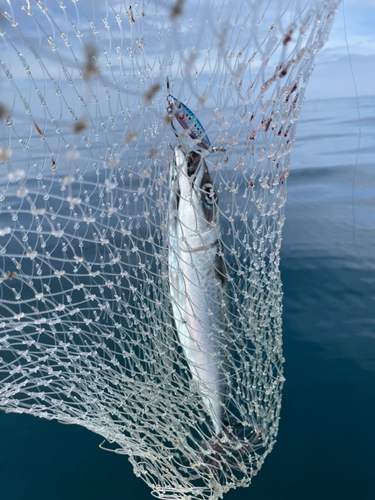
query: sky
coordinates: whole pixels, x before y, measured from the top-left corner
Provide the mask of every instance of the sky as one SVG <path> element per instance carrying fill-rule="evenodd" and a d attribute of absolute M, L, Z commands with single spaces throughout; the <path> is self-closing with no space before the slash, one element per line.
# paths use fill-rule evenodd
<path fill-rule="evenodd" d="M 335 18 L 329 40 L 323 49 L 316 57 L 316 68 L 305 95 L 309 99 L 327 99 L 343 97 L 356 97 L 355 85 L 359 97 L 374 95 L 375 89 L 375 0 L 344 0 Z M 351 69 L 351 64 L 353 69 L 353 75 Z"/>

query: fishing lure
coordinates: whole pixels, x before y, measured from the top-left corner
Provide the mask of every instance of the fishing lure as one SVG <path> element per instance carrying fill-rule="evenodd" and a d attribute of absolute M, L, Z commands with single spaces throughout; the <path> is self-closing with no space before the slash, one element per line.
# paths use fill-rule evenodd
<path fill-rule="evenodd" d="M 168 106 L 167 110 L 169 114 L 177 120 L 184 129 L 189 131 L 189 136 L 193 139 L 200 139 L 198 146 L 202 147 L 205 149 L 209 150 L 211 144 L 203 127 L 199 120 L 197 119 L 192 111 L 180 101 L 172 96 L 170 93 L 169 77 L 166 77 L 167 85 L 168 97 L 167 95 Z M 177 136 L 178 135 L 172 121 L 172 126 Z"/>
<path fill-rule="evenodd" d="M 189 136 L 193 139 L 199 139 L 200 142 L 197 145 L 209 151 L 211 144 L 203 127 L 199 120 L 195 116 L 193 112 L 186 106 L 182 102 L 170 95 L 169 95 L 167 99 L 169 104 L 168 111 L 180 124 L 184 129 L 189 131 Z"/>

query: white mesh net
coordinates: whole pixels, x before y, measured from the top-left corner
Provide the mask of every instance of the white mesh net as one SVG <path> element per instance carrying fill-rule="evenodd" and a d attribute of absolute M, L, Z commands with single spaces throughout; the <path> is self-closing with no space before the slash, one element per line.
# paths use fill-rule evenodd
<path fill-rule="evenodd" d="M 314 54 L 324 46 L 339 0 L 242 1 L 78 2 L 20 0 L 8 3 L 0 12 L 1 47 L 0 116 L 0 409 L 81 425 L 104 437 L 119 452 L 128 455 L 135 471 L 160 498 L 217 498 L 231 488 L 248 485 L 273 447 L 277 435 L 283 381 L 281 324 L 282 302 L 279 259 L 290 157 L 305 91 L 314 66 Z M 178 101 L 191 110 L 197 129 L 182 128 L 175 113 Z M 211 143 L 210 151 L 200 145 L 204 135 L 194 118 L 198 119 Z"/>

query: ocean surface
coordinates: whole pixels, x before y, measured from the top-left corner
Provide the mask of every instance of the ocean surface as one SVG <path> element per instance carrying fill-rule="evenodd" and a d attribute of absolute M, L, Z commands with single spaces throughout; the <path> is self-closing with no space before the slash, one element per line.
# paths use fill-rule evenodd
<path fill-rule="evenodd" d="M 306 102 L 298 124 L 296 145 L 292 154 L 292 167 L 288 182 L 288 194 L 281 260 L 281 269 L 284 292 L 283 330 L 286 379 L 278 440 L 260 472 L 248 489 L 238 489 L 227 494 L 224 499 L 288 500 L 375 499 L 375 263 L 375 97 Z M 152 499 L 149 488 L 134 475 L 126 457 L 98 449 L 102 439 L 83 428 L 45 421 L 29 416 L 0 413 L 0 500 L 95 500 Z"/>

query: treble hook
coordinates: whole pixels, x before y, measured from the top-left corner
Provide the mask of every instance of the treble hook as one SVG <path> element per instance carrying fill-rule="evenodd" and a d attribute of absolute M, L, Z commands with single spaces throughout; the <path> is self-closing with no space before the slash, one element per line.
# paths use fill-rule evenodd
<path fill-rule="evenodd" d="M 216 146 L 212 147 L 210 152 L 212 153 L 219 152 L 225 152 L 223 153 L 227 152 L 227 149 L 219 146 Z"/>

